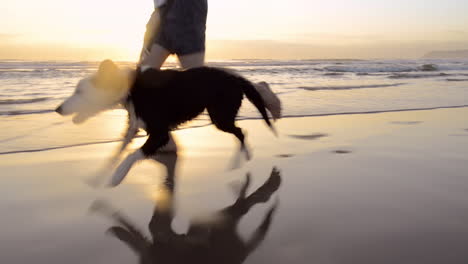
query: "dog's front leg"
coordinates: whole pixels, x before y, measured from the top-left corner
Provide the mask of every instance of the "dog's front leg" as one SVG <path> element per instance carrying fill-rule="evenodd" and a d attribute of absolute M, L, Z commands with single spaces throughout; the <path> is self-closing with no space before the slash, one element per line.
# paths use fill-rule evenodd
<path fill-rule="evenodd" d="M 169 135 L 166 131 L 166 133 L 156 134 L 157 135 L 150 134 L 148 139 L 140 149 L 127 156 L 121 163 L 116 170 L 113 176 L 109 185 L 112 187 L 119 185 L 125 177 L 131 168 L 137 161 L 142 160 L 155 155 L 157 150 L 168 143 L 169 139 Z"/>
<path fill-rule="evenodd" d="M 137 119 L 133 109 L 129 109 L 128 122 L 128 124 L 126 132 L 125 132 L 123 140 L 118 150 L 113 156 L 109 162 L 109 167 L 112 167 L 118 160 L 120 156 L 136 135 L 139 129 Z"/>
<path fill-rule="evenodd" d="M 129 125 L 126 132 L 122 143 L 117 152 L 109 159 L 105 165 L 104 163 L 104 167 L 100 169 L 95 176 L 88 179 L 86 181 L 87 184 L 93 187 L 97 187 L 101 185 L 104 178 L 107 177 L 109 171 L 113 169 L 117 163 L 122 153 L 135 136 L 138 130 L 138 127 L 132 127 L 129 120 Z"/>
<path fill-rule="evenodd" d="M 114 187 L 121 183 L 133 165 L 138 161 L 146 158 L 141 149 L 140 149 L 128 155 L 120 164 L 117 168 L 113 176 L 109 185 L 112 187 Z"/>
<path fill-rule="evenodd" d="M 125 134 L 122 142 L 118 150 L 115 154 L 111 160 L 111 164 L 115 164 L 120 156 L 127 147 L 130 144 L 137 133 L 138 131 L 138 127 L 136 127 L 129 125 L 129 126 Z"/>

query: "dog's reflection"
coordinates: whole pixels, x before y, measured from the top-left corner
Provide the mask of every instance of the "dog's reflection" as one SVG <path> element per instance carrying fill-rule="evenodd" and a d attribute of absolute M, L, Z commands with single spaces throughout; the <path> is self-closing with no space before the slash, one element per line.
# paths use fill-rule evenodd
<path fill-rule="evenodd" d="M 191 221 L 187 234 L 177 234 L 172 230 L 171 225 L 174 214 L 173 196 L 174 190 L 175 167 L 178 155 L 169 153 L 158 156 L 157 160 L 166 166 L 167 174 L 164 194 L 158 200 L 149 224 L 149 230 L 152 237 L 147 237 L 140 231 L 122 214 L 111 207 L 108 203 L 101 201 L 95 202 L 92 207 L 93 210 L 109 217 L 118 224 L 108 229 L 110 234 L 124 243 L 139 256 L 139 263 L 243 263 L 248 256 L 259 246 L 264 239 L 269 229 L 273 215 L 278 205 L 277 199 L 268 210 L 261 223 L 247 240 L 241 238 L 237 232 L 237 227 L 241 219 L 255 204 L 267 202 L 278 189 L 281 183 L 280 172 L 274 167 L 270 176 L 263 185 L 248 196 L 247 193 L 250 182 L 250 174 L 247 175 L 238 193 L 237 198 L 233 204 L 217 212 L 216 220 L 200 222 Z"/>

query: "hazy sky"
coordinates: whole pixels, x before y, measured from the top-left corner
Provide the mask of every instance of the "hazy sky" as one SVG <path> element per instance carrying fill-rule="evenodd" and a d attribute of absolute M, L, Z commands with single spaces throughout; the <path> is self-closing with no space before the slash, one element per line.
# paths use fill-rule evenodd
<path fill-rule="evenodd" d="M 246 58 L 280 58 L 284 59 L 331 58 L 416 58 L 431 50 L 468 49 L 468 0 L 330 0 L 326 1 L 310 0 L 209 0 L 207 39 L 207 59 Z M 146 22 L 153 8 L 153 0 L 74 0 L 1 0 L 0 5 L 0 59 L 10 58 L 33 59 L 76 59 L 89 60 L 106 58 L 135 60 L 140 49 Z"/>

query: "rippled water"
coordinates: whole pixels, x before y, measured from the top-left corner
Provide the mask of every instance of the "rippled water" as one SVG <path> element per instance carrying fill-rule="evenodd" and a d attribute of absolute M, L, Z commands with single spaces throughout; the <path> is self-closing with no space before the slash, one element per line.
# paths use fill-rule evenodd
<path fill-rule="evenodd" d="M 333 60 L 321 61 L 312 60 L 297 61 L 242 60 L 234 61 L 211 62 L 210 65 L 233 68 L 253 81 L 268 81 L 284 102 L 286 115 L 308 115 L 350 112 L 376 111 L 455 106 L 468 104 L 467 94 L 468 82 L 468 61 L 426 60 L 388 61 Z M 46 62 L 0 61 L 0 115 L 15 115 L 47 112 L 71 93 L 78 80 L 96 70 L 97 62 Z M 242 111 L 244 117 L 254 117 L 258 114 Z M 123 66 L 131 67 L 133 63 L 119 63 Z M 170 68 L 177 66 L 169 63 Z"/>
<path fill-rule="evenodd" d="M 210 65 L 234 69 L 252 81 L 267 81 L 283 101 L 284 117 L 372 112 L 398 111 L 413 109 L 427 109 L 443 107 L 456 107 L 468 105 L 468 60 L 296 60 L 286 61 L 264 60 L 233 60 L 231 61 L 212 61 Z M 3 130 L 8 129 L 9 133 L 4 133 L 0 139 L 3 144 L 0 152 L 15 151 L 19 145 L 25 145 L 15 140 L 30 138 L 37 139 L 39 132 L 58 122 L 52 110 L 63 100 L 71 94 L 77 82 L 82 78 L 94 72 L 98 66 L 98 62 L 43 62 L 21 61 L 0 61 L 0 116 Z M 249 103 L 245 103 L 239 114 L 239 119 L 258 118 L 259 114 Z M 89 135 L 77 137 L 79 142 L 66 142 L 67 144 L 93 142 L 97 140 L 111 140 L 116 138 L 103 135 L 100 138 L 88 132 Z M 32 145 L 39 147 L 50 146 L 39 142 L 47 142 L 43 137 L 39 140 L 30 140 Z M 122 111 L 115 111 L 106 115 L 119 119 L 126 114 Z M 22 125 L 10 122 L 15 117 L 24 119 Z M 209 123 L 207 117 L 203 115 L 199 117 L 203 124 Z M 132 67 L 134 63 L 120 62 L 122 67 Z M 176 64 L 167 64 L 167 68 L 175 68 Z"/>

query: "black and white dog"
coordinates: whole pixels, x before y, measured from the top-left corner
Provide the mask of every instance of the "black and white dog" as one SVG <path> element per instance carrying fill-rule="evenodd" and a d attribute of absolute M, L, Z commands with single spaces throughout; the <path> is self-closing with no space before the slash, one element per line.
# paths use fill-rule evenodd
<path fill-rule="evenodd" d="M 241 150 L 246 154 L 247 160 L 251 157 L 245 145 L 243 132 L 235 123 L 235 119 L 241 104 L 244 95 L 251 101 L 258 110 L 269 127 L 276 134 L 267 114 L 264 101 L 251 82 L 240 76 L 226 70 L 210 67 L 204 67 L 194 68 L 183 71 L 149 69 L 145 71 L 120 69 L 115 63 L 109 60 L 105 60 L 100 65 L 97 73 L 79 82 L 73 95 L 60 105 L 55 111 L 63 115 L 74 115 L 73 122 L 80 123 L 100 112 L 114 107 L 120 103 L 127 109 L 129 118 L 128 127 L 118 153 L 114 156 L 113 161 L 117 161 L 120 155 L 135 136 L 140 128 L 145 129 L 149 137 L 142 147 L 125 158 L 118 167 L 109 185 L 116 186 L 121 182 L 135 162 L 152 156 L 169 141 L 169 132 L 181 124 L 193 119 L 206 109 L 213 123 L 218 129 L 236 136 L 241 144 Z"/>

